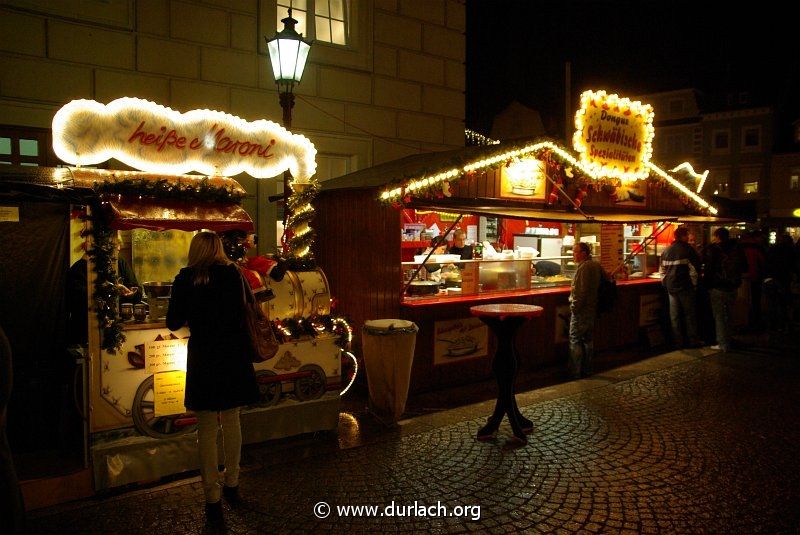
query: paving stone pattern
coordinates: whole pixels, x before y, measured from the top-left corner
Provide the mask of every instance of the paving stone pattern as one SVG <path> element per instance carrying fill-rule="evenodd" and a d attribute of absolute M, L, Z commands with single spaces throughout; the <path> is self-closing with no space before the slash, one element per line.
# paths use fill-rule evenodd
<path fill-rule="evenodd" d="M 748 353 L 715 354 L 582 392 L 524 406 L 521 411 L 537 426 L 527 446 L 507 452 L 502 446 L 511 429 L 505 423 L 496 442 L 478 443 L 473 437 L 486 418 L 476 412 L 471 420 L 342 451 L 326 451 L 289 464 L 273 459 L 242 474 L 241 491 L 249 503 L 239 508 L 225 507 L 225 530 L 229 533 L 645 533 L 797 533 L 800 529 L 800 357 L 771 351 L 752 351 Z M 200 483 L 194 480 L 36 512 L 29 517 L 30 533 L 208 533 L 216 531 L 204 523 Z M 445 505 L 451 513 L 456 506 L 480 506 L 480 519 L 450 517 L 343 517 L 334 508 L 346 505 L 377 505 L 381 510 L 393 502 L 398 505 Z M 318 519 L 313 513 L 314 504 L 325 501 L 334 509 L 327 519 Z"/>

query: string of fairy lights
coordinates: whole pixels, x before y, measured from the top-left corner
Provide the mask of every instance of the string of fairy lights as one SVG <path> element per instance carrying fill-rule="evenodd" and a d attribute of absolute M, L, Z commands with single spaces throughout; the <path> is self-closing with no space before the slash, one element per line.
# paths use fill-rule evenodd
<path fill-rule="evenodd" d="M 452 181 L 464 174 L 486 170 L 513 159 L 538 154 L 549 150 L 565 163 L 575 167 L 588 176 L 595 176 L 596 169 L 585 164 L 573 156 L 561 146 L 551 141 L 541 141 L 518 148 L 500 152 L 496 154 L 464 165 L 451 168 L 432 175 L 426 175 L 410 178 L 401 185 L 383 191 L 380 195 L 381 200 L 387 202 L 399 201 L 404 195 L 425 191 L 439 186 L 443 183 Z M 651 162 L 647 162 L 646 167 L 690 199 L 713 214 L 717 214 L 717 210 L 701 197 L 689 189 L 673 177 Z"/>

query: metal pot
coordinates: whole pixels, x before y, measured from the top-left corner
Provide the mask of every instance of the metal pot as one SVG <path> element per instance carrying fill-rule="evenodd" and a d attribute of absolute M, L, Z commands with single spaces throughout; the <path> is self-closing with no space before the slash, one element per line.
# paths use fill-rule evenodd
<path fill-rule="evenodd" d="M 171 291 L 172 283 L 170 282 L 158 282 L 150 281 L 143 284 L 147 297 L 152 298 L 165 297 L 169 297 Z"/>
<path fill-rule="evenodd" d="M 428 295 L 437 294 L 439 287 L 439 283 L 435 281 L 412 281 L 409 285 L 407 291 L 409 295 Z"/>

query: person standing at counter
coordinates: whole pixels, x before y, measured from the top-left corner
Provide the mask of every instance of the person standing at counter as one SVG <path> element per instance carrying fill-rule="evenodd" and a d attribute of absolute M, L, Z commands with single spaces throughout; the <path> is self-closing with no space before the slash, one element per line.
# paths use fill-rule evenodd
<path fill-rule="evenodd" d="M 473 259 L 473 250 L 472 246 L 465 245 L 466 233 L 464 230 L 459 229 L 454 231 L 453 238 L 453 243 L 447 250 L 447 254 L 459 254 L 462 260 L 469 260 Z"/>
<path fill-rule="evenodd" d="M 700 347 L 704 344 L 699 340 L 697 333 L 696 300 L 696 284 L 701 268 L 700 256 L 689 242 L 689 232 L 686 226 L 680 226 L 675 230 L 673 243 L 665 250 L 661 257 L 662 283 L 668 293 L 669 311 L 674 343 L 679 347 Z M 681 328 L 681 317 L 683 317 L 684 329 Z"/>
<path fill-rule="evenodd" d="M 87 302 L 88 266 L 88 254 L 84 253 L 67 271 L 66 284 L 66 300 L 68 315 L 67 337 L 70 344 L 83 345 L 88 344 L 88 316 L 89 306 Z M 117 281 L 116 286 L 120 303 L 139 303 L 143 296 L 140 285 L 133 270 L 124 258 L 119 255 L 122 239 L 118 231 L 113 238 L 114 255 L 117 259 Z"/>
<path fill-rule="evenodd" d="M 175 331 L 188 324 L 191 334 L 188 345 L 186 385 L 184 406 L 196 413 L 198 420 L 198 444 L 202 484 L 206 501 L 205 510 L 208 521 L 215 524 L 222 523 L 221 496 L 225 497 L 232 505 L 241 502 L 238 490 L 239 467 L 241 451 L 240 407 L 258 402 L 259 393 L 250 357 L 251 353 L 249 335 L 245 327 L 245 303 L 243 297 L 243 278 L 236 266 L 228 259 L 218 236 L 212 232 L 199 232 L 191 241 L 188 256 L 188 265 L 179 272 L 174 281 L 166 321 L 168 329 Z M 223 478 L 218 471 L 217 434 L 222 427 L 225 472 Z"/>
<path fill-rule="evenodd" d="M 598 292 L 602 268 L 599 263 L 591 259 L 591 250 L 588 244 L 583 242 L 577 242 L 573 249 L 573 258 L 578 267 L 572 282 L 569 300 L 571 314 L 569 328 L 569 341 L 570 349 L 568 363 L 568 371 L 573 379 L 591 375 L 591 363 L 593 355 L 593 341 L 592 336 L 597 313 Z"/>

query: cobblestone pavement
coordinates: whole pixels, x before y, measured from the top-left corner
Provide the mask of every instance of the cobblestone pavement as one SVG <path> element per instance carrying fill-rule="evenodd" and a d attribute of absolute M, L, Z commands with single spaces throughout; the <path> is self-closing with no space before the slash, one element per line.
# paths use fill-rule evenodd
<path fill-rule="evenodd" d="M 491 402 L 414 419 L 371 444 L 344 450 L 323 448 L 282 460 L 282 452 L 270 447 L 252 450 L 240 485 L 248 504 L 235 510 L 225 506 L 225 530 L 229 533 L 347 533 L 351 532 L 500 533 L 598 532 L 613 533 L 797 533 L 800 529 L 800 427 L 800 356 L 786 348 L 782 351 L 762 349 L 724 355 L 707 349 L 671 353 L 583 380 L 519 395 L 522 412 L 536 424 L 528 445 L 517 449 L 503 448 L 510 431 L 505 423 L 497 442 L 479 443 L 473 437 L 489 412 Z M 30 533 L 214 533 L 204 520 L 200 483 L 197 477 L 156 487 L 29 513 Z M 348 505 L 375 505 L 383 517 L 345 516 L 335 508 Z M 403 508 L 415 505 L 442 505 L 461 516 L 437 516 L 442 509 L 430 509 L 421 517 Z M 316 518 L 313 507 L 324 500 L 332 509 L 327 519 Z"/>

